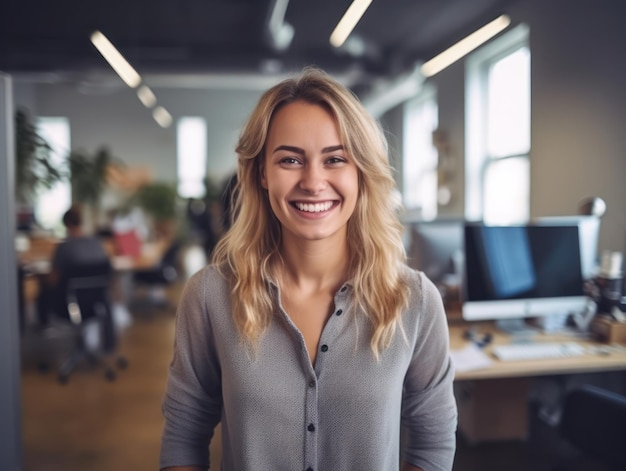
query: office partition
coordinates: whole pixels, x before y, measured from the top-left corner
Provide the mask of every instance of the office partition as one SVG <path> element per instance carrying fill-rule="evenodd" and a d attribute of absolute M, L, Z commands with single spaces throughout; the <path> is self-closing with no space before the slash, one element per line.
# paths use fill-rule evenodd
<path fill-rule="evenodd" d="M 14 157 L 13 108 L 11 78 L 7 75 L 0 73 L 0 222 L 0 285 L 0 297 L 3 301 L 0 311 L 0 418 L 0 469 L 8 471 L 22 470 L 21 443 L 20 354 L 20 340 L 17 297 L 17 267 L 14 246 L 15 217 L 14 206 Z"/>

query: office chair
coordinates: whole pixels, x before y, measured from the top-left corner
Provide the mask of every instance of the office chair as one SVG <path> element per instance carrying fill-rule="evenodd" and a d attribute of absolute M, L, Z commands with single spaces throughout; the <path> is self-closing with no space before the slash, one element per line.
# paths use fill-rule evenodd
<path fill-rule="evenodd" d="M 584 385 L 567 393 L 565 397 L 559 429 L 561 437 L 574 447 L 577 453 L 573 458 L 557 464 L 554 471 L 570 471 L 582 469 L 600 471 L 626 470 L 626 454 L 623 449 L 626 444 L 626 397 L 616 393 L 591 385 Z"/>
<path fill-rule="evenodd" d="M 180 261 L 180 253 L 182 246 L 182 241 L 175 239 L 170 245 L 164 253 L 163 257 L 155 267 L 145 269 L 137 270 L 133 273 L 133 282 L 136 286 L 151 289 L 153 293 L 159 289 L 163 289 L 177 281 L 180 277 L 181 272 Z M 169 303 L 166 298 L 152 299 L 152 305 L 156 304 L 162 307 L 168 307 Z"/>
<path fill-rule="evenodd" d="M 62 384 L 66 384 L 71 374 L 82 360 L 87 360 L 91 363 L 103 367 L 106 379 L 112 381 L 116 379 L 116 373 L 114 368 L 107 363 L 106 357 L 114 353 L 117 343 L 110 297 L 110 285 L 112 273 L 112 268 L 109 260 L 92 263 L 75 265 L 67 268 L 61 281 L 61 286 L 64 291 L 68 317 L 74 329 L 75 342 L 70 354 L 58 369 L 58 381 Z M 86 335 L 89 323 L 94 321 L 98 323 L 100 337 L 97 350 L 93 351 L 87 346 Z M 122 355 L 116 358 L 116 363 L 119 368 L 127 368 L 127 361 Z"/>

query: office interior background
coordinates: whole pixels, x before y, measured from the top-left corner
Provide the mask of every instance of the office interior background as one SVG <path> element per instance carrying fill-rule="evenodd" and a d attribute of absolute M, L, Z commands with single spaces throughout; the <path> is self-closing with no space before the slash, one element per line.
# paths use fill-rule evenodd
<path fill-rule="evenodd" d="M 503 12 L 513 20 L 507 31 L 523 24 L 527 27 L 531 61 L 530 82 L 529 217 L 576 214 L 580 200 L 595 195 L 607 202 L 597 249 L 623 251 L 626 247 L 626 184 L 626 134 L 623 128 L 626 121 L 626 63 L 621 59 L 626 33 L 621 22 L 621 3 L 609 0 L 476 1 L 422 2 L 432 9 L 450 7 L 457 18 L 470 17 L 471 21 L 461 22 L 426 50 L 432 55 Z M 225 178 L 235 169 L 234 147 L 240 128 L 264 89 L 305 64 L 307 59 L 289 56 L 281 67 L 280 60 L 268 62 L 269 71 L 256 68 L 227 70 L 227 60 L 214 70 L 147 70 L 144 80 L 173 118 L 171 127 L 159 126 L 137 98 L 136 93 L 112 73 L 94 48 L 93 59 L 103 61 L 99 69 L 91 68 L 75 74 L 58 74 L 56 70 L 41 71 L 12 70 L 0 61 L 1 78 L 0 157 L 0 215 L 5 222 L 13 219 L 14 202 L 11 193 L 12 152 L 10 131 L 15 109 L 23 106 L 35 117 L 65 117 L 70 127 L 71 147 L 93 151 L 105 144 L 130 167 L 149 168 L 154 179 L 170 181 L 177 172 L 177 121 L 183 117 L 202 117 L 206 122 L 206 173 L 218 180 Z M 327 63 L 329 71 L 348 84 L 355 83 L 355 90 L 364 101 L 389 100 L 379 108 L 379 117 L 389 138 L 399 189 L 403 193 L 402 157 L 407 129 L 403 124 L 406 102 L 424 90 L 434 90 L 437 107 L 437 128 L 444 133 L 454 167 L 448 183 L 454 196 L 436 208 L 437 217 L 465 217 L 468 204 L 465 158 L 468 138 L 466 69 L 470 54 L 432 77 L 423 78 L 404 56 L 404 65 L 387 64 L 387 68 L 342 67 L 353 60 L 340 55 Z M 0 298 L 10 300 L 0 317 L 1 378 L 0 407 L 5 418 L 0 426 L 0 468 L 20 469 L 20 432 L 19 341 L 14 313 L 16 285 L 14 273 L 6 267 L 14 266 L 12 223 L 3 225 L 0 240 Z M 2 40 L 0 56 L 15 58 L 10 42 Z M 416 37 L 421 28 L 437 34 L 438 24 L 425 25 L 416 20 Z M 393 94 L 412 81 L 413 87 L 398 100 Z M 4 23 L 12 21 L 9 5 L 2 6 Z M 300 2 L 293 1 L 287 4 L 286 20 Z M 395 24 L 376 24 L 376 28 L 393 31 Z M 252 2 L 238 1 L 237 8 L 252 8 Z M 323 58 L 313 55 L 311 60 L 324 67 Z M 269 2 L 261 2 L 258 12 L 267 11 Z M 402 20 L 404 31 L 411 18 L 407 13 Z M 332 8 L 340 13 L 350 2 Z M 133 20 L 149 22 L 150 12 L 146 5 L 146 19 Z M 300 30 L 295 28 L 293 41 L 296 45 Z M 366 15 L 370 29 L 376 20 Z M 132 44 L 127 58 L 133 63 Z M 415 57 L 415 64 L 430 57 Z M 203 60 L 211 62 L 210 52 Z M 75 41 L 89 41 L 78 36 Z M 374 0 L 374 4 L 391 3 Z M 109 38 L 115 43 L 114 31 Z"/>

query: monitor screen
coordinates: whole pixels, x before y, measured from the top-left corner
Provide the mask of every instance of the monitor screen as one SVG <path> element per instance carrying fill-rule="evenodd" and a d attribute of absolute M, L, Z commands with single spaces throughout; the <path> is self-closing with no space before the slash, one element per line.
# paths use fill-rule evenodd
<path fill-rule="evenodd" d="M 430 221 L 417 221 L 409 223 L 407 250 L 408 263 L 412 267 L 424 272 L 427 277 L 437 285 L 446 282 L 453 282 L 451 278 L 459 278 L 459 261 L 462 256 L 464 221 L 457 219 L 441 219 Z"/>
<path fill-rule="evenodd" d="M 542 317 L 554 314 L 581 312 L 585 308 L 587 299 L 584 293 L 579 228 L 577 224 L 534 224 L 514 226 L 494 226 L 467 223 L 464 228 L 463 319 L 470 320 Z"/>
<path fill-rule="evenodd" d="M 594 278 L 597 274 L 599 265 L 598 246 L 599 235 L 601 224 L 601 220 L 598 216 L 580 215 L 572 216 L 556 216 L 540 217 L 533 220 L 533 224 L 546 225 L 562 225 L 569 226 L 574 225 L 578 226 L 580 245 L 580 249 L 583 279 L 588 280 Z"/>

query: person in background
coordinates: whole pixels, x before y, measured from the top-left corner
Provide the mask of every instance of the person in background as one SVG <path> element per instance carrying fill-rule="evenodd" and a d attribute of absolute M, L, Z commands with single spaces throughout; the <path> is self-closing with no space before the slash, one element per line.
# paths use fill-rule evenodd
<path fill-rule="evenodd" d="M 237 218 L 215 249 L 212 263 L 188 280 L 177 311 L 175 346 L 163 403 L 164 425 L 159 468 L 170 470 L 205 470 L 209 465 L 208 445 L 216 425 L 222 423 L 222 471 L 271 470 L 450 470 L 454 461 L 457 418 L 447 324 L 441 297 L 432 282 L 407 266 L 385 139 L 379 127 L 351 92 L 322 71 L 308 67 L 297 77 L 282 82 L 263 94 L 242 132 L 237 147 L 239 185 L 235 203 Z"/>
<path fill-rule="evenodd" d="M 57 246 L 53 254 L 50 273 L 41 280 L 39 294 L 37 298 L 37 313 L 39 325 L 43 327 L 48 326 L 51 314 L 67 317 L 67 310 L 65 296 L 62 283 L 68 267 L 88 263 L 108 262 L 109 257 L 102 243 L 97 237 L 90 236 L 83 234 L 81 207 L 73 204 L 63 215 L 62 221 L 67 231 L 67 235 L 64 241 Z"/>

